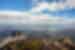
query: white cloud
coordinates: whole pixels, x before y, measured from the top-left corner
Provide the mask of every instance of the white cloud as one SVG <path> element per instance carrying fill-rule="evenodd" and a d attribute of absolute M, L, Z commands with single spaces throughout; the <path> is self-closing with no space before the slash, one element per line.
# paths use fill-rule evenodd
<path fill-rule="evenodd" d="M 34 13 L 39 12 L 40 12 L 45 9 L 48 8 L 48 3 L 44 2 L 42 3 L 38 3 L 38 5 L 32 8 L 30 11 Z"/>
<path fill-rule="evenodd" d="M 68 23 L 69 22 L 70 23 L 70 22 L 73 22 L 74 20 L 73 18 L 71 19 L 68 18 L 67 20 L 65 17 L 58 17 L 58 16 L 55 17 L 54 16 L 43 15 L 42 13 L 41 15 L 33 16 L 33 15 L 30 15 L 28 13 L 26 14 L 26 12 L 16 12 L 16 11 L 8 11 L 6 12 L 6 11 L 3 11 L 4 12 L 0 11 L 0 19 L 4 20 L 3 19 L 5 20 L 6 19 L 6 20 L 12 20 L 10 21 L 11 22 L 11 21 L 16 21 L 17 20 L 17 21 L 20 21 L 23 20 L 24 22 L 30 20 L 30 22 L 33 22 L 36 23 L 37 21 L 38 23 L 40 22 L 42 23 L 45 22 L 45 21 L 48 22 L 49 20 L 50 24 L 52 23 L 52 24 L 55 24 L 56 23 L 56 24 L 58 23 L 59 24 L 60 23 L 60 24 L 64 24 L 65 23 L 66 24 L 66 22 Z M 1 13 L 2 12 L 2 13 Z M 2 18 L 3 17 L 3 18 Z"/>
<path fill-rule="evenodd" d="M 64 7 L 62 3 L 54 3 L 56 2 L 53 3 L 41 2 L 36 5 L 37 6 L 31 7 L 33 8 L 29 11 L 33 13 L 34 13 L 34 14 L 38 12 L 41 13 L 43 10 L 48 9 L 50 11 L 55 11 L 60 9 L 64 9 Z"/>
<path fill-rule="evenodd" d="M 73 8 L 74 7 L 75 9 L 75 0 L 66 0 L 65 5 L 71 7 L 69 8 Z"/>
<path fill-rule="evenodd" d="M 23 14 L 23 12 L 15 11 L 10 11 L 4 10 L 0 10 L 0 15 L 5 16 L 22 16 Z"/>
<path fill-rule="evenodd" d="M 64 9 L 66 6 L 73 7 L 75 6 L 74 2 L 75 2 L 74 0 L 68 0 L 64 3 L 53 3 L 41 2 L 37 4 L 38 5 L 34 7 L 29 11 L 25 12 L 13 11 L 7 11 L 3 10 L 5 11 L 0 11 L 0 23 L 12 24 L 16 25 L 23 24 L 31 24 L 31 27 L 35 27 L 32 29 L 37 30 L 42 30 L 40 29 L 45 30 L 45 29 L 46 28 L 40 27 L 40 23 L 42 25 L 49 24 L 46 26 L 49 26 L 51 24 L 61 24 L 66 27 L 67 25 L 72 26 L 70 25 L 75 24 L 75 20 L 73 18 L 71 19 L 66 19 L 63 17 L 58 17 L 48 16 L 48 14 L 45 14 L 41 13 L 44 9 L 48 9 L 50 11 L 54 11 Z M 32 15 L 36 13 L 37 15 Z M 38 26 L 34 26 L 38 24 L 39 24 Z M 21 25 L 20 27 L 22 27 Z M 39 14 L 37 14 L 37 13 L 38 13 Z M 30 25 L 29 26 L 30 28 Z M 19 27 L 19 26 L 18 25 L 18 27 Z M 45 26 L 44 25 L 44 27 L 45 27 Z"/>
<path fill-rule="evenodd" d="M 60 3 L 56 3 L 56 5 L 57 9 L 61 9 L 70 8 L 75 8 L 75 0 L 66 0 L 66 1 L 62 3 L 58 2 Z"/>
<path fill-rule="evenodd" d="M 48 29 L 49 25 L 55 25 L 55 24 L 60 24 L 66 27 L 68 24 L 70 26 L 74 24 L 75 25 L 75 20 L 73 18 L 71 19 L 69 18 L 67 19 L 63 17 L 53 17 L 53 16 L 43 15 L 42 13 L 41 15 L 33 16 L 32 15 L 28 15 L 28 13 L 26 14 L 26 12 L 19 12 L 17 13 L 16 11 L 13 12 L 11 11 L 12 12 L 8 11 L 8 13 L 5 13 L 7 11 L 0 13 L 0 19 L 2 18 L 2 20 L 0 20 L 0 24 L 4 23 L 9 24 L 9 25 L 12 24 L 12 25 L 15 25 L 13 27 L 16 27 L 17 28 L 20 27 L 19 29 L 22 27 L 22 28 L 25 28 L 25 27 L 30 27 L 31 29 L 33 29 L 33 30 L 39 30 L 40 29 L 40 30 L 45 30 L 45 29 Z M 27 26 L 23 25 L 26 24 Z M 3 19 L 2 17 L 4 17 Z M 7 17 L 8 14 L 8 17 Z M 25 26 L 25 27 L 22 26 Z M 4 16 L 4 15 L 6 15 Z M 13 15 L 14 15 L 14 16 Z M 18 25 L 18 26 L 17 25 Z M 17 27 L 16 27 L 17 26 Z"/>
<path fill-rule="evenodd" d="M 45 2 L 41 2 L 37 3 L 37 5 L 33 7 L 31 7 L 33 8 L 29 11 L 35 13 L 37 12 L 41 13 L 41 11 L 45 10 L 43 9 L 48 9 L 49 11 L 53 11 L 62 10 L 66 8 L 74 8 L 75 6 L 75 0 L 66 0 L 66 1 L 61 3 L 61 2 L 56 3 L 56 2 L 51 3 Z M 36 1 L 37 1 L 38 0 L 36 0 Z"/>

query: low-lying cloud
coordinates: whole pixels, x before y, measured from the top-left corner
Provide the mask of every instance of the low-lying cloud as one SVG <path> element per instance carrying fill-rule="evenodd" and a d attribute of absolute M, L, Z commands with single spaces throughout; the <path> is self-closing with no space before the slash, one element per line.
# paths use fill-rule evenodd
<path fill-rule="evenodd" d="M 74 27 L 72 25 L 75 25 L 75 20 L 73 18 L 64 18 L 64 17 L 58 17 L 58 16 L 57 17 L 53 17 L 53 16 L 47 16 L 45 15 L 45 16 L 44 15 L 37 15 L 37 16 L 33 16 L 33 15 L 30 16 L 30 15 L 28 16 L 26 14 L 24 14 L 25 12 L 12 12 L 12 11 L 11 12 L 10 11 L 9 12 L 8 11 L 6 12 L 7 11 L 0 13 L 0 18 L 1 20 L 0 21 L 1 26 L 2 24 L 6 24 L 8 26 L 8 25 L 13 27 L 13 29 L 22 29 L 22 30 L 26 28 L 31 29 L 31 30 L 39 30 L 40 31 L 42 30 L 43 31 L 43 30 L 49 30 L 49 29 L 52 29 L 51 25 L 57 25 L 57 26 L 53 26 L 54 29 L 58 29 L 59 27 L 57 27 L 58 25 L 62 25 L 64 28 L 67 28 L 68 25 L 70 27 L 71 26 L 71 27 Z M 61 29 L 63 29 L 62 27 Z M 4 26 L 6 26 L 4 25 Z M 8 13 L 7 13 L 8 12 Z"/>

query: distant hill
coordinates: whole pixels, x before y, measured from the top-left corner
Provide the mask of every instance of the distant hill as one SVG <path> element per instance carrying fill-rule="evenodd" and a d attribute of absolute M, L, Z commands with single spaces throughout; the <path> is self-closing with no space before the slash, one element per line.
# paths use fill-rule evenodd
<path fill-rule="evenodd" d="M 75 41 L 75 29 L 66 29 L 62 30 L 58 32 L 55 33 L 57 34 L 56 37 L 62 37 L 63 35 L 63 37 L 66 36 L 70 37 L 71 38 Z"/>
<path fill-rule="evenodd" d="M 29 35 L 27 36 L 29 37 L 32 38 L 30 37 L 34 38 L 36 37 L 37 38 L 49 38 L 53 36 L 55 33 L 55 37 L 59 38 L 64 36 L 68 36 L 74 39 L 75 39 L 75 29 L 65 29 L 63 30 L 62 30 L 54 32 L 48 32 L 47 34 L 47 31 L 40 32 L 36 31 L 30 31 L 32 32 L 29 31 L 25 32 L 25 35 Z M 1 32 L 0 33 L 0 38 L 4 38 L 11 35 L 11 36 L 15 36 L 16 35 L 16 31 L 18 30 L 12 30 L 14 31 Z M 54 33 L 53 34 L 53 35 L 50 34 Z M 22 32 L 21 30 L 20 32 Z"/>

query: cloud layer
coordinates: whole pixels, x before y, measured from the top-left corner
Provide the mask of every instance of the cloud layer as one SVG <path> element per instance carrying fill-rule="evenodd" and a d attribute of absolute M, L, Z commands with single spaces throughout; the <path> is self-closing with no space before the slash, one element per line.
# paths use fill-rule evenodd
<path fill-rule="evenodd" d="M 61 28 L 61 26 L 64 27 L 60 29 L 62 29 L 74 26 L 75 24 L 75 19 L 74 21 L 75 18 L 71 18 L 67 17 L 67 18 L 62 14 L 64 13 L 68 15 L 68 17 L 70 13 L 71 14 L 71 12 L 69 13 L 67 12 L 65 13 L 65 10 L 70 9 L 70 10 L 75 7 L 74 1 L 75 2 L 74 0 L 67 0 L 64 2 L 53 2 L 51 3 L 43 1 L 44 2 L 40 1 L 42 2 L 38 2 L 38 0 L 34 1 L 36 2 L 36 6 L 33 6 L 31 10 L 30 8 L 30 10 L 21 12 L 17 11 L 10 11 L 12 10 L 8 11 L 10 10 L 5 11 L 7 10 L 1 11 L 0 12 L 0 24 L 3 24 L 12 25 L 13 29 L 21 29 L 28 28 L 34 30 L 40 30 L 38 31 L 45 30 L 52 30 L 50 29 L 57 30 L 55 29 L 60 28 L 58 26 L 60 25 Z M 49 13 L 45 13 L 42 11 L 47 10 L 49 11 L 45 11 Z M 54 11 L 56 14 L 60 14 L 56 16 L 57 15 L 54 15 Z M 61 16 L 62 15 L 64 16 Z"/>
<path fill-rule="evenodd" d="M 67 18 L 56 16 L 58 17 L 44 15 L 36 15 L 38 16 L 28 15 L 28 16 L 24 13 L 26 12 L 20 12 L 10 11 L 12 12 L 8 11 L 6 11 L 1 13 L 0 12 L 0 17 L 1 21 L 0 19 L 0 24 L 5 24 L 8 26 L 12 26 L 14 30 L 15 29 L 20 29 L 24 30 L 26 28 L 33 30 L 41 31 L 42 30 L 43 31 L 44 30 L 48 31 L 46 30 L 51 30 L 52 28 L 55 29 L 59 29 L 58 25 L 61 26 L 65 27 L 60 29 L 68 28 L 65 26 L 72 27 L 74 24 L 75 26 L 75 20 L 73 18 L 69 18 L 65 19 Z M 5 26 L 6 25 L 4 25 L 4 26 Z M 52 27 L 52 25 L 53 25 L 53 26 Z M 56 26 L 55 27 L 55 25 L 56 25 Z"/>

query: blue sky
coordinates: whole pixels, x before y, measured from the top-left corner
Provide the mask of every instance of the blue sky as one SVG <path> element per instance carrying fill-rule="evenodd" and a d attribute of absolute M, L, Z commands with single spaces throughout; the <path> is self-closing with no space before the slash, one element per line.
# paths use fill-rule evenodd
<path fill-rule="evenodd" d="M 10 10 L 8 9 L 13 10 L 20 10 L 18 11 L 22 10 L 29 9 L 32 7 L 32 0 L 0 0 L 0 9 L 6 10 Z"/>
<path fill-rule="evenodd" d="M 16 10 L 20 11 L 24 11 L 32 9 L 34 6 L 34 5 L 38 6 L 36 5 L 41 2 L 54 3 L 55 2 L 59 3 L 62 2 L 60 3 L 67 1 L 65 0 L 0 0 L 0 10 L 14 10 L 18 11 Z M 42 13 L 48 13 L 56 16 L 73 16 L 71 17 L 75 16 L 75 8 L 68 9 L 68 10 L 64 8 L 64 10 L 60 10 L 52 12 L 48 10 L 46 11 L 42 11 Z M 49 12 L 50 12 L 51 13 L 49 13 Z"/>
<path fill-rule="evenodd" d="M 19 30 L 21 27 L 22 27 L 22 29 L 26 29 L 24 28 L 27 27 L 29 27 L 29 29 L 32 28 L 30 29 L 37 30 L 45 30 L 46 28 L 46 30 L 54 28 L 52 29 L 56 29 L 53 27 L 59 28 L 57 29 L 61 28 L 60 29 L 64 29 L 64 27 L 72 27 L 73 29 L 72 25 L 73 27 L 75 24 L 75 6 L 74 2 L 75 0 L 0 0 L 0 13 L 1 17 L 3 13 L 3 17 L 4 17 L 8 18 L 6 19 L 0 17 L 0 25 L 2 23 L 3 24 L 4 22 L 5 25 L 9 23 L 10 25 L 14 25 L 12 28 L 14 29 L 18 29 L 18 27 L 20 27 Z M 16 26 L 16 25 L 20 25 L 20 22 L 22 24 L 26 24 L 27 26 L 24 25 L 25 27 L 23 27 L 21 26 Z M 4 16 L 5 15 L 9 15 L 9 20 L 8 17 Z M 67 3 L 67 5 L 65 4 L 64 6 L 64 3 Z M 17 20 L 20 19 L 21 18 L 21 20 Z M 73 24 L 74 22 L 74 25 L 71 24 Z M 1 26 L 0 28 L 2 29 Z M 73 2 L 70 2 L 71 1 Z M 18 16 L 20 17 L 17 17 Z M 62 25 L 62 28 L 61 27 Z"/>

